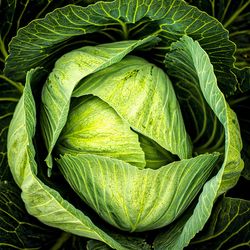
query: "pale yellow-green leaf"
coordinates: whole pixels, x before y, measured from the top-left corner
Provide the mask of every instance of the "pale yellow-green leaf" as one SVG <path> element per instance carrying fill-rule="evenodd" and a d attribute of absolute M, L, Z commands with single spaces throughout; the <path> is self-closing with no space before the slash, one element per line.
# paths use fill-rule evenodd
<path fill-rule="evenodd" d="M 171 152 L 172 154 L 177 155 L 182 159 L 191 157 L 192 153 L 192 145 L 189 137 L 186 132 L 184 123 L 181 112 L 172 84 L 170 80 L 163 70 L 141 58 L 133 56 L 128 56 L 119 62 L 88 77 L 79 83 L 73 94 L 75 96 L 80 96 L 90 94 L 96 95 L 112 106 L 123 119 L 128 122 L 133 129 L 155 141 L 162 147 Z"/>
<path fill-rule="evenodd" d="M 13 119 L 9 127 L 8 140 L 8 158 L 11 171 L 16 182 L 22 191 L 22 198 L 29 213 L 34 216 L 42 222 L 50 226 L 55 227 L 73 234 L 99 240 L 104 242 L 114 249 L 121 249 L 126 250 L 120 244 L 96 226 L 94 224 L 84 213 L 76 208 L 61 196 L 57 191 L 43 183 L 37 176 L 37 164 L 35 161 L 35 149 L 32 141 L 35 133 L 36 125 L 36 114 L 35 105 L 30 85 L 30 81 L 36 81 L 37 74 L 37 70 L 31 70 L 27 75 L 26 83 L 23 94 L 16 108 Z"/>
<path fill-rule="evenodd" d="M 97 97 L 84 97 L 83 99 L 79 98 L 75 100 L 77 104 L 69 111 L 69 115 L 65 126 L 60 136 L 55 148 L 58 154 L 68 153 L 72 154 L 85 153 L 100 155 L 115 158 L 132 164 L 138 167 L 142 168 L 146 165 L 144 152 L 143 152 L 139 142 L 138 136 L 135 132 L 131 130 L 129 124 L 120 117 L 112 107 Z"/>
<path fill-rule="evenodd" d="M 194 198 L 202 187 L 211 173 L 219 155 L 218 153 L 214 153 L 197 156 L 197 157 L 174 162 L 155 170 L 149 168 L 145 169 L 141 169 L 119 160 L 101 156 L 84 154 L 74 155 L 64 155 L 58 161 L 61 170 L 64 176 L 78 195 L 87 203 L 105 220 L 114 226 L 127 231 L 144 231 L 159 228 L 169 224 L 173 221 L 184 211 Z"/>

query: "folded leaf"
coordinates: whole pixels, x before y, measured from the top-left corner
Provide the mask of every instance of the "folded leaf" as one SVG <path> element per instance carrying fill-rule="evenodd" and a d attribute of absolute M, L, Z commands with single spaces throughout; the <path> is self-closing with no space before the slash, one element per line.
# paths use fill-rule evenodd
<path fill-rule="evenodd" d="M 250 205 L 250 201 L 236 198 L 224 197 L 214 206 L 213 212 L 208 222 L 202 231 L 193 240 L 190 245 L 187 249 L 194 250 L 198 250 L 202 249 L 202 246 L 206 245 L 207 249 L 245 249 L 249 248 L 250 230 L 249 231 Z"/>
<path fill-rule="evenodd" d="M 86 97 L 82 99 L 77 98 L 76 102 L 77 104 L 70 110 L 67 122 L 60 136 L 55 148 L 59 154 L 69 153 L 72 154 L 80 154 L 84 153 L 102 155 L 122 160 L 138 167 L 142 168 L 146 165 L 144 152 L 142 151 L 137 134 L 131 130 L 129 124 L 120 117 L 112 107 L 97 97 Z"/>
<path fill-rule="evenodd" d="M 156 170 L 150 169 L 141 169 L 119 160 L 101 156 L 80 154 L 75 156 L 71 155 L 63 155 L 57 161 L 63 174 L 78 195 L 87 203 L 105 220 L 111 224 L 123 230 L 130 231 L 144 231 L 162 227 L 170 223 L 175 219 L 184 211 L 194 198 L 208 178 L 218 158 L 219 154 L 216 153 L 212 154 L 201 155 L 194 158 L 171 163 Z"/>
<path fill-rule="evenodd" d="M 155 241 L 156 249 L 181 249 L 187 245 L 197 232 L 201 230 L 211 214 L 212 208 L 216 198 L 222 193 L 234 186 L 238 179 L 243 166 L 243 162 L 240 153 L 242 145 L 239 127 L 235 113 L 230 109 L 223 94 L 218 87 L 216 78 L 213 71 L 213 67 L 206 52 L 201 48 L 198 42 L 187 36 L 185 36 L 179 41 L 172 44 L 171 52 L 166 55 L 166 65 L 169 70 L 169 73 L 178 72 L 177 76 L 183 83 L 183 87 L 185 87 L 185 81 L 182 79 L 188 79 L 188 82 L 193 82 L 202 93 L 204 98 L 216 115 L 223 126 L 225 131 L 225 142 L 224 161 L 216 176 L 207 182 L 204 187 L 193 213 L 181 227 L 178 234 L 170 241 L 166 238 L 167 232 L 159 236 Z"/>
<path fill-rule="evenodd" d="M 189 137 L 186 131 L 179 105 L 172 84 L 170 80 L 163 70 L 148 62 L 140 58 L 133 56 L 128 56 L 119 62 L 92 75 L 82 80 L 74 91 L 73 96 L 79 96 L 91 94 L 97 96 L 102 99 L 115 109 L 118 114 L 126 121 L 127 121 L 134 130 L 153 140 L 161 146 L 173 154 L 178 156 L 182 159 L 191 157 L 192 153 L 192 145 Z"/>
<path fill-rule="evenodd" d="M 61 196 L 57 191 L 44 184 L 37 176 L 37 165 L 35 161 L 35 150 L 32 141 L 35 133 L 36 123 L 36 114 L 35 105 L 30 85 L 32 81 L 36 81 L 38 69 L 36 70 L 31 70 L 27 75 L 27 79 L 22 98 L 20 100 L 16 108 L 14 116 L 9 128 L 8 141 L 8 154 L 9 164 L 14 178 L 16 182 L 22 190 L 22 198 L 29 213 L 37 218 L 45 224 L 52 226 L 77 235 L 99 240 L 104 242 L 113 248 L 118 249 L 124 249 L 119 243 L 93 224 L 91 220 L 81 211 L 77 209 L 63 198 Z"/>

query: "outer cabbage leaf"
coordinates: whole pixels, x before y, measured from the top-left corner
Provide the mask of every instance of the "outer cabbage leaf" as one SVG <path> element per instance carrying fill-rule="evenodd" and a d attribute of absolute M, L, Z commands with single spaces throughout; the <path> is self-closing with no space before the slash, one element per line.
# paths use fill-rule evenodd
<path fill-rule="evenodd" d="M 244 177 L 250 179 L 250 163 L 249 136 L 249 119 L 245 114 L 249 113 L 250 101 L 250 94 L 249 96 L 250 85 L 250 35 L 250 0 L 229 1 L 221 0 L 205 1 L 193 0 L 191 1 L 187 1 L 214 17 L 221 22 L 224 27 L 228 29 L 230 40 L 236 44 L 236 51 L 235 55 L 236 59 L 235 66 L 238 68 L 233 68 L 233 71 L 237 77 L 238 83 L 238 91 L 229 99 L 229 103 L 232 108 L 237 114 L 241 130 L 242 139 L 244 144 L 243 149 L 242 156 L 245 163 L 245 167 L 242 173 Z"/>
<path fill-rule="evenodd" d="M 0 84 L 1 91 L 0 98 L 0 249 L 25 249 L 40 247 L 48 248 L 54 244 L 60 234 L 60 231 L 47 226 L 41 223 L 36 219 L 28 214 L 23 203 L 20 190 L 14 181 L 7 161 L 7 134 L 10 122 L 13 115 L 14 110 L 20 94 L 21 93 L 7 82 L 11 79 L 6 78 L 1 75 Z M 39 234 L 39 238 L 35 236 Z"/>
<path fill-rule="evenodd" d="M 223 125 L 220 122 L 218 118 L 206 101 L 198 85 L 192 83 L 198 79 L 194 74 L 188 78 L 185 76 L 191 73 L 187 71 L 180 79 L 175 77 L 177 74 L 172 71 L 172 81 L 174 82 L 175 92 L 179 101 L 185 125 L 188 132 L 192 140 L 193 146 L 193 150 L 194 154 L 199 154 L 207 152 L 215 152 L 213 151 L 223 152 L 224 148 L 225 138 L 225 134 Z"/>
<path fill-rule="evenodd" d="M 208 222 L 204 228 L 201 233 L 198 234 L 187 249 L 197 250 L 208 249 L 217 249 L 215 250 L 224 249 L 246 249 L 250 247 L 250 226 L 249 222 L 250 214 L 250 201 L 235 198 L 225 197 L 215 204 L 212 214 Z"/>
<path fill-rule="evenodd" d="M 164 233 L 156 239 L 155 243 L 156 249 L 181 249 L 188 244 L 197 232 L 201 230 L 210 216 L 214 201 L 219 195 L 235 185 L 240 175 L 240 173 L 243 167 L 243 162 L 241 158 L 240 153 L 242 146 L 239 127 L 235 113 L 231 110 L 225 100 L 224 96 L 217 86 L 217 81 L 213 71 L 213 67 L 210 62 L 209 58 L 205 51 L 201 48 L 198 42 L 194 42 L 190 37 L 185 36 L 179 41 L 171 45 L 171 52 L 166 55 L 166 64 L 170 74 L 174 74 L 178 73 L 177 77 L 179 77 L 186 88 L 189 87 L 190 82 L 199 87 L 205 99 L 212 109 L 224 127 L 225 131 L 225 144 L 224 161 L 216 176 L 206 183 L 200 196 L 199 195 L 199 200 L 192 214 L 185 223 L 179 222 L 181 225 L 175 238 L 173 238 L 169 241 Z M 188 78 L 188 82 L 184 80 Z"/>
<path fill-rule="evenodd" d="M 210 62 L 209 58 L 205 51 L 200 46 L 198 42 L 194 42 L 191 38 L 184 36 L 180 42 L 172 43 L 172 52 L 166 55 L 166 65 L 169 70 L 169 74 L 173 74 L 178 71 L 178 76 L 181 80 L 184 87 L 188 88 L 190 83 L 192 83 L 199 87 L 205 99 L 224 127 L 225 133 L 225 157 L 223 165 L 225 169 L 223 169 L 223 176 L 222 183 L 220 183 L 220 193 L 224 192 L 236 184 L 243 166 L 243 162 L 240 155 L 240 152 L 242 148 L 242 144 L 238 121 L 235 113 L 232 111 L 227 103 L 223 94 L 218 87 L 217 84 L 216 78 L 213 72 L 213 67 Z M 194 79 L 193 76 L 197 76 Z"/>
<path fill-rule="evenodd" d="M 14 16 L 14 14 L 16 6 L 16 0 L 8 0 L 4 1 L 1 1 L 0 4 L 0 24 L 1 22 L 0 31 L 0 52 L 1 52 L 0 57 L 2 60 L 3 62 L 8 55 L 7 49 L 5 45 L 7 36 L 10 31 Z"/>
<path fill-rule="evenodd" d="M 190 35 L 197 39 L 205 50 L 210 54 L 212 63 L 214 64 L 216 74 L 220 77 L 220 81 L 225 83 L 224 91 L 228 93 L 234 88 L 232 82 L 228 81 L 228 76 L 232 79 L 228 70 L 232 64 L 233 45 L 228 40 L 228 35 L 219 23 L 212 19 L 207 15 L 192 7 L 187 8 L 185 4 L 180 1 L 166 1 L 166 7 L 164 2 L 158 1 L 154 4 L 150 1 L 141 2 L 139 7 L 135 9 L 133 3 L 128 7 L 137 11 L 128 11 L 126 0 L 123 8 L 128 16 L 131 13 L 135 13 L 135 17 L 139 17 L 141 13 L 155 13 L 152 17 L 160 18 L 166 14 L 166 19 L 161 22 L 167 24 L 168 29 L 162 36 L 163 39 L 169 39 L 167 45 L 165 43 L 164 48 L 158 47 L 154 55 L 157 54 L 159 61 L 162 62 L 163 51 L 169 51 L 168 46 L 170 42 L 174 41 L 185 33 Z M 25 74 L 27 70 L 35 65 L 49 65 L 53 63 L 58 54 L 64 52 L 73 46 L 75 40 L 68 36 L 69 32 L 74 33 L 77 29 L 83 32 L 81 24 L 83 20 L 86 21 L 88 17 L 81 13 L 83 9 L 76 6 L 70 6 L 55 11 L 44 19 L 39 20 L 35 20 L 25 28 L 21 30 L 11 44 L 11 54 L 8 59 L 8 63 L 6 70 L 10 76 L 24 79 Z M 151 31 L 155 24 L 158 29 L 158 21 L 152 22 L 151 26 L 146 19 L 137 20 L 130 16 L 127 20 L 132 20 L 135 24 L 122 25 L 123 15 L 115 14 L 120 11 L 116 6 L 110 13 L 110 26 L 105 26 L 104 31 L 98 33 L 96 43 L 103 42 L 102 38 L 114 40 L 121 37 L 122 33 L 120 27 L 129 34 L 129 38 L 137 38 L 146 33 Z M 94 30 L 93 26 L 97 25 L 96 29 L 103 27 L 96 13 L 103 13 L 103 21 L 107 13 L 98 9 L 99 4 L 97 10 L 89 20 L 94 22 L 92 24 L 88 23 L 90 33 Z M 89 34 L 86 36 L 79 35 L 77 42 L 85 43 L 92 42 Z M 47 33 L 54 34 L 53 39 L 44 39 Z M 63 34 L 63 25 L 71 27 L 67 31 Z M 118 36 L 113 35 L 112 29 L 116 28 Z M 37 46 L 36 42 L 41 39 L 44 43 Z M 165 11 L 158 11 L 160 5 L 165 8 Z M 222 58 L 222 68 L 220 67 L 221 61 L 216 58 Z M 149 57 L 153 58 L 152 54 L 148 53 Z M 69 48 L 65 43 L 70 43 Z M 169 8 L 173 8 L 173 11 L 169 11 Z M 50 24 L 47 27 L 46 20 Z M 214 39 L 216 46 L 212 43 Z M 227 73 L 223 73 L 225 68 Z M 111 22 L 116 23 L 112 26 Z M 79 13 L 75 16 L 73 13 Z M 43 31 L 44 35 L 40 35 Z M 229 58 L 228 62 L 225 58 Z M 175 236 L 174 232 L 171 236 Z M 78 12 L 73 11 L 78 9 Z M 108 32 L 110 27 L 111 32 Z M 176 232 L 180 229 L 176 229 Z M 47 37 L 52 38 L 52 36 Z"/>
<path fill-rule="evenodd" d="M 148 54 L 149 58 L 162 62 L 165 54 L 169 49 L 170 44 L 185 34 L 189 35 L 200 42 L 201 46 L 207 51 L 215 68 L 215 72 L 219 80 L 219 84 L 227 94 L 232 94 L 236 88 L 235 75 L 229 70 L 232 68 L 234 60 L 233 55 L 235 48 L 234 44 L 228 40 L 228 33 L 219 22 L 194 7 L 187 5 L 183 0 L 137 1 L 118 0 L 111 2 L 103 2 L 101 1 L 87 7 L 82 7 L 74 5 L 70 5 L 56 10 L 49 14 L 44 18 L 33 21 L 27 27 L 20 29 L 17 35 L 12 41 L 10 45 L 10 55 L 7 61 L 5 71 L 7 75 L 10 75 L 16 79 L 24 79 L 25 74 L 30 68 L 43 65 L 48 68 L 55 60 L 61 54 L 75 46 L 77 42 L 84 44 L 109 42 L 120 40 L 135 39 L 140 39 L 146 35 L 157 33 L 162 38 L 162 42 L 153 52 Z"/>
<path fill-rule="evenodd" d="M 250 88 L 250 67 L 245 67 L 247 68 L 239 69 L 235 68 L 234 71 L 237 76 L 239 84 L 240 93 L 244 93 L 248 91 L 248 95 L 249 94 Z M 236 100 L 237 98 L 237 93 L 236 95 Z M 231 98 L 234 99 L 234 97 Z"/>
<path fill-rule="evenodd" d="M 173 162 L 156 170 L 150 169 L 141 169 L 119 160 L 102 156 L 83 154 L 74 155 L 66 154 L 62 156 L 58 161 L 60 169 L 65 177 L 78 195 L 98 213 L 100 217 L 107 221 L 114 226 L 126 231 L 137 232 L 159 228 L 171 223 L 174 220 L 185 210 L 197 194 L 211 173 L 219 155 L 218 153 L 201 155 L 194 158 Z"/>
<path fill-rule="evenodd" d="M 0 80 L 0 86 L 1 90 L 0 95 L 0 181 L 3 181 L 8 180 L 6 181 L 12 180 L 12 178 L 7 162 L 7 150 L 6 146 L 7 140 L 7 135 L 9 124 L 11 120 L 16 103 L 20 94 L 17 90 L 12 88 L 7 85 L 9 84 L 5 82 Z"/>
<path fill-rule="evenodd" d="M 38 1 L 34 0 L 2 0 L 0 3 L 0 24 L 1 22 L 0 31 L 0 63 L 4 63 L 4 61 L 8 56 L 8 45 L 11 40 L 16 34 L 19 28 L 23 27 L 33 20 L 40 18 L 45 16 L 45 14 L 57 8 L 64 6 L 68 4 L 78 4 L 82 6 L 85 6 L 89 4 L 98 1 L 96 0 L 83 0 L 85 1 L 77 0 L 54 1 L 48 0 L 42 0 Z M 14 76 L 12 75 L 9 77 L 11 78 Z"/>
<path fill-rule="evenodd" d="M 31 214 L 47 225 L 56 227 L 68 232 L 78 235 L 102 241 L 116 249 L 124 249 L 118 242 L 114 240 L 104 232 L 93 224 L 90 219 L 68 202 L 62 198 L 60 194 L 55 190 L 44 184 L 37 176 L 37 165 L 35 161 L 35 151 L 32 140 L 35 133 L 36 123 L 36 114 L 35 105 L 30 85 L 30 82 L 37 81 L 38 73 L 37 75 L 38 70 L 32 70 L 27 75 L 26 85 L 22 96 L 17 106 L 12 120 L 10 126 L 8 136 L 8 158 L 11 171 L 16 182 L 22 191 L 22 198 L 29 213 Z"/>
<path fill-rule="evenodd" d="M 201 10 L 206 11 L 209 15 L 213 16 L 222 23 L 225 28 L 229 30 L 229 36 L 231 41 L 235 42 L 237 46 L 235 55 L 236 57 L 236 61 L 235 65 L 240 68 L 246 67 L 246 66 L 250 67 L 250 61 L 249 57 L 250 51 L 250 45 L 249 47 L 250 41 L 249 37 L 250 31 L 250 1 L 248 0 L 229 1 L 221 0 L 205 1 L 193 0 L 188 1 L 193 5 L 197 6 Z"/>
<path fill-rule="evenodd" d="M 241 70 L 235 68 L 235 71 L 239 80 L 241 92 L 231 97 L 229 100 L 230 105 L 232 108 L 236 113 L 239 121 L 243 143 L 242 157 L 244 161 L 245 165 L 245 166 L 242 172 L 243 177 L 249 180 L 250 180 L 250 132 L 249 128 L 250 122 L 250 117 L 247 115 L 250 111 L 250 68 L 245 68 Z"/>
<path fill-rule="evenodd" d="M 39 249 L 42 247 L 46 248 L 50 248 L 56 242 L 60 235 L 60 231 L 56 229 L 47 226 L 43 224 L 33 217 L 28 214 L 23 203 L 20 196 L 21 194 L 20 190 L 13 181 L 0 181 L 0 245 L 0 249 Z"/>

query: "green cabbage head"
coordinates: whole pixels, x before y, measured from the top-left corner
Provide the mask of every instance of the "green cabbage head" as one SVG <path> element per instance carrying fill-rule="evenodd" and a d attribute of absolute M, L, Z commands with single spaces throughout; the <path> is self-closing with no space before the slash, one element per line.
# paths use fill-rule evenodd
<path fill-rule="evenodd" d="M 22 198 L 29 213 L 33 215 L 46 224 L 74 234 L 101 241 L 115 249 L 139 249 L 134 239 L 128 244 L 124 238 L 136 235 L 140 238 L 156 229 L 162 233 L 155 238 L 155 247 L 159 249 L 182 249 L 204 225 L 210 214 L 213 204 L 217 197 L 235 184 L 243 165 L 240 155 L 241 141 L 236 115 L 229 107 L 219 87 L 215 71 L 220 73 L 221 68 L 214 68 L 207 53 L 200 45 L 198 41 L 184 34 L 168 45 L 161 46 L 162 41 L 169 41 L 167 35 L 162 26 L 168 19 L 157 11 L 146 18 L 136 18 L 144 23 L 150 18 L 153 24 L 162 28 L 156 32 L 149 32 L 157 29 L 153 25 L 142 37 L 130 39 L 126 29 L 138 29 L 136 35 L 141 32 L 140 26 L 127 26 L 131 23 L 125 20 L 127 13 L 124 8 L 120 8 L 122 17 L 118 19 L 124 33 L 123 39 L 85 46 L 63 53 L 54 60 L 52 66 L 45 57 L 40 60 L 41 66 L 27 72 L 24 92 L 16 108 L 8 133 L 8 158 L 10 167 L 16 182 L 22 190 Z M 85 13 L 97 13 L 104 8 L 107 18 L 114 13 L 105 8 L 124 1 L 93 4 L 85 9 Z M 77 22 L 77 13 L 66 15 L 72 18 L 72 23 Z M 49 16 L 36 22 L 49 22 Z M 169 231 L 172 235 L 171 242 L 167 242 Z M 62 13 L 58 9 L 51 16 Z M 73 6 L 69 6 L 69 13 L 73 12 Z M 106 21 L 100 18 L 99 26 Z M 62 42 L 62 37 L 58 37 L 58 44 Z M 89 24 L 90 34 L 94 28 Z M 52 33 L 50 39 L 57 35 Z M 58 51 L 52 53 L 54 57 Z M 44 66 L 44 62 L 51 66 Z"/>
<path fill-rule="evenodd" d="M 201 155 L 192 159 L 192 143 L 186 131 L 180 108 L 171 81 L 163 70 L 141 58 L 133 56 L 127 56 L 120 61 L 92 74 L 80 81 L 73 93 L 74 97 L 68 114 L 67 121 L 55 145 L 56 161 L 64 176 L 79 196 L 88 204 L 105 220 L 111 224 L 123 230 L 132 231 L 143 231 L 161 227 L 170 223 L 181 214 L 194 198 L 208 177 L 218 157 L 219 153 Z M 71 52 L 58 61 L 45 86 L 42 97 L 45 103 L 51 96 L 51 89 L 62 77 L 59 70 L 65 67 L 69 60 L 73 60 L 75 52 Z M 42 113 L 43 128 L 44 138 L 50 128 L 46 124 L 51 124 L 47 119 L 46 113 Z M 102 51 L 99 51 L 98 57 L 102 56 Z M 58 84 L 62 84 L 61 80 Z"/>

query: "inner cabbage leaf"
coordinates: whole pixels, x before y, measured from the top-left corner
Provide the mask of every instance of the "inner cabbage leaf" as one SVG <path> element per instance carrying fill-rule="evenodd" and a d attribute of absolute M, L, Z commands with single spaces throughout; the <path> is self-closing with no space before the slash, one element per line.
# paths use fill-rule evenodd
<path fill-rule="evenodd" d="M 97 96 L 102 99 L 115 109 L 118 114 L 136 131 L 151 139 L 167 150 L 181 159 L 190 158 L 192 155 L 192 143 L 186 131 L 179 104 L 175 94 L 174 89 L 170 80 L 163 70 L 141 58 L 133 56 L 128 56 L 116 64 L 114 64 L 87 77 L 81 81 L 73 92 L 73 96 L 77 97 L 90 94 Z"/>

